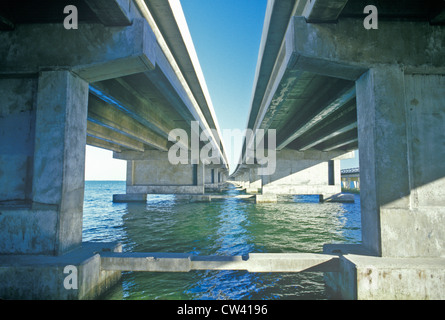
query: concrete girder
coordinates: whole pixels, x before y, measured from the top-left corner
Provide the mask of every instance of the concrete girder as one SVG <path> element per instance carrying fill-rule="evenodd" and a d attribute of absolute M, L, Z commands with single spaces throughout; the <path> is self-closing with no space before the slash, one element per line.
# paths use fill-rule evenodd
<path fill-rule="evenodd" d="M 380 21 L 378 29 L 386 32 L 370 32 L 363 27 L 361 19 L 345 18 L 334 24 L 313 24 L 307 23 L 304 17 L 293 17 L 285 37 L 286 61 L 292 64 L 296 69 L 327 76 L 355 81 L 371 67 L 386 64 L 391 65 L 395 63 L 403 66 L 407 72 L 418 73 L 441 73 L 445 71 L 445 57 L 441 45 L 443 38 L 443 32 L 441 26 L 435 26 L 416 21 Z M 396 63 L 394 57 L 397 57 Z"/>
<path fill-rule="evenodd" d="M 167 139 L 169 131 L 175 128 L 175 123 L 164 111 L 159 105 L 154 103 L 148 96 L 143 94 L 138 91 L 136 86 L 132 85 L 136 82 L 145 84 L 144 77 L 138 74 L 116 79 L 99 82 L 90 85 L 90 92 L 98 97 L 126 114 L 153 131 Z"/>
<path fill-rule="evenodd" d="M 156 21 L 158 26 L 162 32 L 165 40 L 173 54 L 182 73 L 194 94 L 196 100 L 201 107 L 203 113 L 210 127 L 219 131 L 217 120 L 212 103 L 192 40 L 186 24 L 185 18 L 179 1 L 150 0 L 145 2 Z"/>
<path fill-rule="evenodd" d="M 89 101 L 88 116 L 88 120 L 117 132 L 151 147 L 164 151 L 168 151 L 168 140 L 160 136 L 122 112 L 114 108 L 112 108 L 106 103 L 93 96 L 90 96 Z"/>
<path fill-rule="evenodd" d="M 18 25 L 13 32 L 4 32 L 0 34 L 0 52 L 6 53 L 0 63 L 0 72 L 6 74 L 10 73 L 14 74 L 23 73 L 28 74 L 37 73 L 42 70 L 67 68 L 88 82 L 92 82 L 109 79 L 153 69 L 155 64 L 156 39 L 145 21 L 141 19 L 135 19 L 132 25 L 127 27 L 107 27 L 97 24 L 88 24 L 82 25 L 82 33 L 64 29 L 63 24 Z M 83 52 L 79 53 L 79 47 Z"/>
<path fill-rule="evenodd" d="M 277 1 L 268 1 L 263 30 L 263 35 L 261 41 L 254 83 L 254 91 L 252 97 L 252 101 L 249 114 L 251 115 L 247 124 L 247 128 L 253 129 L 254 125 L 255 117 L 252 117 L 258 112 L 271 74 L 274 67 L 276 57 L 280 49 L 283 40 L 282 35 L 286 32 L 291 14 L 293 8 L 295 4 L 295 0 L 281 0 Z"/>
<path fill-rule="evenodd" d="M 277 149 L 280 150 L 287 146 L 291 142 L 319 124 L 327 117 L 333 114 L 350 101 L 355 98 L 355 86 L 346 90 L 342 90 L 336 95 L 326 95 L 330 101 L 326 104 L 322 102 L 317 106 L 318 99 L 312 99 L 306 107 L 310 111 L 310 115 L 301 117 L 303 121 L 299 121 L 298 125 L 292 129 L 290 135 L 283 139 L 277 141 Z M 322 100 L 326 99 L 324 96 Z"/>
<path fill-rule="evenodd" d="M 155 80 L 154 84 L 158 86 L 157 80 L 163 80 L 164 77 L 172 82 L 164 86 L 161 82 L 159 89 L 173 92 L 173 104 L 177 94 L 180 97 L 188 110 L 193 116 L 195 121 L 198 121 L 201 129 L 209 132 L 211 138 L 211 142 L 214 147 L 220 154 L 223 162 L 227 164 L 227 160 L 221 140 L 214 137 L 213 128 L 220 137 L 220 132 L 215 119 L 205 119 L 206 106 L 214 116 L 213 107 L 209 104 L 199 106 L 197 99 L 200 95 L 200 91 L 193 93 L 189 83 L 183 73 L 180 63 L 187 63 L 187 59 L 180 59 L 180 55 L 175 56 L 175 51 L 168 46 L 168 39 L 178 37 L 178 35 L 169 33 L 170 29 L 162 30 L 159 28 L 158 23 L 155 19 L 146 2 L 142 0 L 135 0 L 141 13 L 148 22 L 155 35 L 159 45 L 159 49 L 163 54 L 158 56 L 160 61 L 153 71 L 147 73 L 148 77 Z M 171 13 L 175 16 L 175 22 L 180 29 L 180 35 L 192 59 L 192 68 L 197 72 L 198 80 L 204 82 L 198 60 L 194 58 L 196 55 L 179 1 L 171 0 L 169 3 L 171 10 L 164 10 L 162 14 L 162 19 L 168 19 Z M 204 89 L 204 96 L 209 97 L 208 104 L 211 98 L 205 93 L 205 85 L 200 89 Z M 163 72 L 159 72 L 158 67 Z M 212 122 L 215 126 L 211 127 Z"/>
<path fill-rule="evenodd" d="M 131 15 L 129 14 L 130 4 L 130 0 L 85 0 L 85 2 L 89 7 L 97 16 L 103 25 L 108 26 L 129 26 L 132 22 Z"/>
<path fill-rule="evenodd" d="M 123 148 L 120 146 L 114 143 L 110 142 L 91 136 L 87 135 L 87 137 L 86 144 L 92 146 L 100 148 L 107 150 L 110 150 L 114 152 L 122 152 Z"/>
<path fill-rule="evenodd" d="M 145 253 L 141 252 L 121 253 L 109 252 L 111 253 L 101 253 L 102 270 L 114 271 L 118 270 L 123 271 L 175 272 L 189 272 L 192 270 L 246 270 L 250 272 L 290 272 L 339 271 L 339 258 L 337 255 L 319 254 L 295 253 L 250 253 L 245 256 L 195 256 L 190 254 L 176 253 Z"/>
<path fill-rule="evenodd" d="M 106 141 L 110 143 L 116 144 L 127 149 L 143 152 L 145 151 L 145 147 L 143 143 L 134 139 L 133 139 L 122 133 L 121 133 L 97 123 L 93 122 L 91 118 L 88 120 L 87 131 L 87 135 L 93 137 Z"/>
<path fill-rule="evenodd" d="M 346 4 L 347 4 L 348 0 L 312 0 L 307 2 L 302 14 L 306 19 L 309 23 L 328 22 L 333 22 L 337 21 L 337 20 Z"/>
<path fill-rule="evenodd" d="M 288 148 L 304 151 L 309 149 L 317 145 L 357 126 L 357 119 L 356 104 L 355 99 L 349 102 L 348 105 L 338 112 L 326 118 L 322 121 L 314 128 L 288 145 Z"/>
<path fill-rule="evenodd" d="M 318 145 L 317 146 L 316 148 L 321 150 L 327 152 L 337 149 L 358 141 L 357 123 L 355 123 L 351 125 L 351 129 L 347 131 L 348 128 L 344 128 L 343 130 L 347 130 L 336 135 L 330 140 L 322 143 Z"/>

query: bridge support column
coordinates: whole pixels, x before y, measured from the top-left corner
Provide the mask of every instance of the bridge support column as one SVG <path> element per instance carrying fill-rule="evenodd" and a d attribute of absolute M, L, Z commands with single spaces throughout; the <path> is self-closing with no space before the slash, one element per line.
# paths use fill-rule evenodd
<path fill-rule="evenodd" d="M 345 297 L 357 299 L 445 299 L 444 277 L 445 234 L 442 229 L 445 224 L 445 148 L 443 142 L 445 138 L 445 108 L 443 102 L 445 98 L 445 75 L 430 73 L 419 74 L 407 72 L 398 66 L 375 66 L 356 81 L 359 137 L 363 249 L 371 256 L 344 248 L 343 270 L 340 274 L 327 279 L 335 279 L 333 287 Z"/>
<path fill-rule="evenodd" d="M 62 70 L 41 72 L 38 77 L 9 77 L 0 79 L 0 139 L 1 143 L 0 156 L 0 179 L 0 299 L 77 299 L 95 296 L 103 290 L 105 281 L 109 286 L 111 282 L 109 276 L 116 280 L 120 277 L 120 273 L 101 273 L 98 259 L 91 259 L 96 255 L 91 251 L 82 250 L 82 220 L 83 210 L 85 154 L 87 119 L 88 83 L 70 72 Z M 77 287 L 72 289 L 64 287 L 64 270 L 67 265 L 73 266 L 81 279 L 75 279 Z"/>
<path fill-rule="evenodd" d="M 269 194 L 298 195 L 319 195 L 325 199 L 333 195 L 341 192 L 340 159 L 346 159 L 352 157 L 352 153 L 342 154 L 338 152 L 304 151 L 305 152 L 284 149 L 276 153 L 276 171 L 271 175 L 262 175 L 262 194 Z"/>
<path fill-rule="evenodd" d="M 243 173 L 239 175 L 236 177 L 237 181 L 239 184 L 241 188 L 245 189 L 249 188 L 250 182 L 250 177 L 249 170 L 243 169 Z"/>
<path fill-rule="evenodd" d="M 4 168 L 9 170 L 2 170 L 0 188 L 0 202 L 2 207 L 0 218 L 0 254 L 41 254 L 60 255 L 81 245 L 84 186 L 84 175 L 88 92 L 88 83 L 68 71 L 48 71 L 41 73 L 38 79 L 1 79 L 2 87 L 1 120 L 3 128 L 9 128 L 1 133 L 2 148 L 0 158 Z M 16 97 L 17 90 L 22 90 L 22 96 Z"/>
<path fill-rule="evenodd" d="M 257 193 L 261 193 L 262 187 L 262 176 L 259 175 L 256 168 L 251 168 L 248 173 L 249 177 L 249 184 L 246 190 L 247 193 L 251 193 L 255 194 Z"/>
<path fill-rule="evenodd" d="M 224 183 L 223 178 L 224 180 L 224 170 L 220 168 L 222 167 L 219 165 L 215 165 L 211 164 L 205 166 L 205 191 L 208 192 L 219 192 L 222 190 Z"/>
<path fill-rule="evenodd" d="M 168 159 L 168 152 L 153 150 L 148 150 L 144 152 L 127 151 L 119 153 L 114 152 L 114 158 L 127 160 L 127 186 L 125 195 L 114 195 L 112 199 L 116 202 L 145 202 L 147 194 L 204 194 L 204 186 L 205 172 L 211 170 L 201 163 L 199 164 L 171 164 Z"/>

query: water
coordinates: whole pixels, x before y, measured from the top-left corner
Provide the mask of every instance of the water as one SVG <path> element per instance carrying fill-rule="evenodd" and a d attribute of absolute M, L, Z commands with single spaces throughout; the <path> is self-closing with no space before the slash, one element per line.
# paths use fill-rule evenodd
<path fill-rule="evenodd" d="M 295 197 L 294 202 L 271 204 L 257 204 L 236 199 L 228 199 L 207 203 L 187 203 L 175 200 L 173 195 L 149 195 L 146 204 L 124 204 L 112 202 L 112 194 L 125 193 L 125 182 L 109 182 L 87 181 L 85 191 L 83 241 L 113 242 L 118 241 L 122 243 L 123 251 L 192 253 L 198 255 L 242 255 L 252 252 L 268 252 L 272 253 L 293 252 L 305 252 L 320 253 L 324 243 L 359 243 L 361 238 L 360 213 L 360 198 L 356 194 L 354 204 L 318 203 L 318 197 Z M 322 273 L 250 273 L 242 271 L 192 271 L 188 273 L 169 273 L 123 272 L 121 282 L 102 298 L 123 300 L 146 299 L 230 299 L 234 300 L 247 299 L 327 299 Z M 236 195 L 239 191 L 231 189 L 227 193 Z"/>

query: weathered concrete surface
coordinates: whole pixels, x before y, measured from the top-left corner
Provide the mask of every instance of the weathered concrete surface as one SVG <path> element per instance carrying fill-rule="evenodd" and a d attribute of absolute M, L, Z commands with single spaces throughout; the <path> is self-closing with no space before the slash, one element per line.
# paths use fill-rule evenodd
<path fill-rule="evenodd" d="M 277 195 L 275 194 L 266 194 L 262 195 L 256 195 L 255 198 L 256 203 L 276 203 L 278 202 Z"/>
<path fill-rule="evenodd" d="M 187 254 L 169 253 L 101 253 L 102 269 L 106 270 L 164 272 L 188 272 L 192 270 L 246 270 L 250 272 L 279 272 L 330 271 L 338 271 L 338 256 L 334 255 L 320 254 L 294 253 L 251 253 L 246 256 L 195 256 Z"/>
<path fill-rule="evenodd" d="M 379 30 L 367 30 L 363 24 L 363 7 L 355 2 L 317 0 L 297 2 L 293 10 L 275 7 L 276 1 L 269 2 L 248 125 L 252 130 L 257 128 L 285 130 L 277 135 L 277 146 L 301 151 L 313 148 L 325 151 L 338 148 L 348 149 L 359 144 L 360 159 L 363 251 L 359 252 L 344 251 L 336 283 L 349 298 L 367 299 L 392 298 L 444 298 L 444 291 L 437 286 L 443 279 L 443 260 L 445 244 L 445 234 L 441 228 L 444 224 L 444 195 L 445 159 L 444 139 L 445 59 L 443 42 L 445 29 L 441 26 L 430 23 L 443 13 L 443 7 L 437 12 L 429 12 L 423 4 L 411 2 L 381 4 L 387 18 L 379 20 Z M 241 165 L 235 175 L 241 186 L 246 187 L 251 183 Z M 286 30 L 282 30 L 283 21 L 277 21 L 275 16 L 287 17 L 286 12 L 293 12 Z M 276 164 L 284 182 L 291 172 L 284 166 Z M 345 4 L 357 12 L 353 15 L 340 16 Z M 424 16 L 418 19 L 406 20 L 416 14 L 416 7 L 422 7 Z M 268 182 L 262 179 L 262 191 L 267 191 Z M 372 276 L 367 274 L 367 263 L 372 264 Z M 329 137 L 330 143 L 321 142 Z M 334 182 L 341 180 L 334 175 Z"/>
<path fill-rule="evenodd" d="M 362 77 L 357 83 L 359 125 L 359 137 L 362 141 L 360 150 L 362 221 L 363 219 L 363 239 L 365 246 L 384 256 L 415 257 L 435 257 L 445 255 L 445 235 L 439 227 L 445 223 L 443 211 L 445 165 L 443 161 L 445 154 L 445 148 L 436 141 L 443 141 L 445 129 L 442 119 L 445 114 L 443 103 L 445 95 L 445 77 L 438 75 L 423 75 L 407 74 L 397 66 L 387 66 L 383 68 L 373 68 Z"/>
<path fill-rule="evenodd" d="M 445 294 L 445 289 L 443 285 L 445 278 L 445 258 L 386 258 L 349 254 L 344 256 L 340 257 L 340 272 L 336 273 L 327 273 L 325 279 L 331 293 L 335 297 L 339 297 L 350 300 L 442 300 Z"/>
<path fill-rule="evenodd" d="M 276 171 L 271 175 L 264 175 L 261 177 L 262 183 L 262 194 L 310 194 L 331 195 L 336 194 L 341 192 L 340 162 L 339 159 L 344 159 L 351 157 L 351 153 L 342 154 L 338 152 L 330 152 L 306 151 L 302 152 L 292 150 L 284 149 L 276 153 Z M 328 164 L 331 159 L 334 159 L 332 165 Z"/>
<path fill-rule="evenodd" d="M 183 22 L 176 19 L 184 16 L 178 7 L 159 11 L 153 19 L 144 1 L 121 0 L 107 1 L 88 1 L 84 8 L 91 17 L 82 22 L 78 30 L 66 30 L 62 23 L 49 22 L 41 7 L 33 13 L 32 21 L 9 24 L 8 31 L 0 32 L 0 143 L 0 254 L 17 255 L 41 255 L 40 259 L 32 260 L 31 274 L 39 279 L 31 279 L 31 275 L 18 278 L 25 270 L 19 266 L 7 283 L 21 291 L 26 283 L 34 282 L 49 290 L 45 297 L 84 297 L 90 293 L 67 295 L 56 288 L 44 286 L 43 281 L 54 281 L 50 279 L 58 269 L 51 266 L 44 270 L 38 266 L 80 249 L 82 245 L 82 220 L 84 185 L 85 147 L 87 142 L 119 152 L 129 149 L 143 153 L 148 149 L 168 150 L 167 133 L 180 122 L 180 128 L 189 129 L 190 120 L 198 122 L 198 128 L 219 130 L 200 69 L 195 56 L 190 60 L 189 54 L 195 54 Z M 175 168 L 179 181 L 173 184 L 173 167 L 160 166 L 150 172 L 142 158 L 140 163 L 130 158 L 129 190 L 140 187 L 140 181 L 172 188 L 187 186 L 204 191 L 204 168 L 194 176 L 194 167 Z M 31 283 L 28 296 L 35 297 L 42 291 Z M 91 263 L 85 265 L 86 270 L 97 270 L 97 258 L 91 258 Z M 160 30 L 155 22 L 172 23 L 172 28 Z M 11 1 L 12 13 L 18 15 L 23 11 Z M 146 195 L 115 196 L 120 199 L 138 197 L 143 200 Z M 225 160 L 224 150 L 218 149 L 220 159 Z M 58 6 L 54 3 L 47 3 L 50 10 Z M 3 297 L 15 296 L 10 289 Z M 173 2 L 165 2 L 161 5 L 170 7 Z M 213 131 L 209 131 L 214 141 Z M 90 273 L 82 269 L 82 274 Z"/>
<path fill-rule="evenodd" d="M 118 203 L 137 202 L 146 202 L 147 200 L 147 194 L 145 193 L 140 194 L 136 193 L 131 193 L 127 194 L 114 194 L 113 197 L 113 202 Z"/>
<path fill-rule="evenodd" d="M 96 298 L 116 284 L 121 276 L 121 271 L 110 271 L 101 269 L 101 263 L 100 252 L 121 252 L 121 245 L 113 243 L 83 243 L 82 246 L 66 254 L 58 256 L 34 255 L 0 255 L 0 299 L 51 300 L 67 300 L 92 299 Z M 64 281 L 68 274 L 63 272 L 66 266 L 74 266 L 77 270 L 77 289 L 66 289 L 64 286 Z"/>
<path fill-rule="evenodd" d="M 0 71 L 11 73 L 37 73 L 42 66 L 62 66 L 70 69 L 84 79 L 90 82 L 98 81 L 149 70 L 153 68 L 156 63 L 156 39 L 146 22 L 142 19 L 135 19 L 132 25 L 124 28 L 111 27 L 105 27 L 99 24 L 83 25 L 81 31 L 66 30 L 62 24 L 41 24 L 37 26 L 33 24 L 18 25 L 13 32 L 0 32 L 0 52 L 8 52 L 0 63 Z M 59 39 L 55 43 L 54 39 Z M 77 54 L 81 50 L 82 54 Z"/>
<path fill-rule="evenodd" d="M 1 144 L 0 153 L 0 201 L 23 200 L 31 198 L 32 172 L 32 161 L 34 154 L 34 121 L 36 112 L 34 99 L 37 92 L 38 77 L 27 78 L 23 77 L 10 78 L 0 78 L 0 140 Z"/>
<path fill-rule="evenodd" d="M 0 179 L 2 187 L 0 202 L 5 215 L 0 217 L 2 243 L 0 253 L 5 254 L 31 253 L 36 254 L 61 254 L 79 246 L 81 242 L 84 178 L 88 84 L 70 71 L 43 71 L 37 80 L 33 78 L 14 79 L 7 85 L 2 94 L 5 104 L 1 104 L 2 121 L 9 121 L 13 124 L 21 123 L 17 128 L 13 128 L 12 132 L 2 131 L 0 135 L 1 141 L 5 144 L 1 157 L 4 165 Z M 11 92 L 7 89 L 19 84 L 26 84 L 21 90 L 31 90 L 16 101 L 15 95 L 17 91 Z M 22 234 L 22 238 L 16 236 Z"/>
<path fill-rule="evenodd" d="M 206 189 L 219 189 L 224 185 L 226 168 L 221 169 L 221 166 L 211 165 L 206 165 L 201 162 L 198 164 L 173 164 L 169 162 L 168 152 L 156 150 L 146 150 L 142 152 L 127 151 L 113 154 L 115 158 L 120 159 L 127 160 L 127 181 L 126 192 L 130 201 L 132 198 L 131 194 L 137 194 L 136 198 L 145 201 L 139 195 L 148 194 L 204 194 Z M 115 199 L 119 201 L 125 201 L 125 196 L 116 195 Z"/>

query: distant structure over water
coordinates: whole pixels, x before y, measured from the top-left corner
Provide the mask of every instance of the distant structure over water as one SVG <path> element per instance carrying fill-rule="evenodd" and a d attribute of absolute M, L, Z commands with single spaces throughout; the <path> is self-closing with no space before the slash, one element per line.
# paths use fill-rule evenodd
<path fill-rule="evenodd" d="M 347 189 L 345 190 L 354 189 L 360 190 L 360 168 L 347 168 L 349 169 L 345 169 L 341 170 L 341 183 L 342 189 Z"/>

